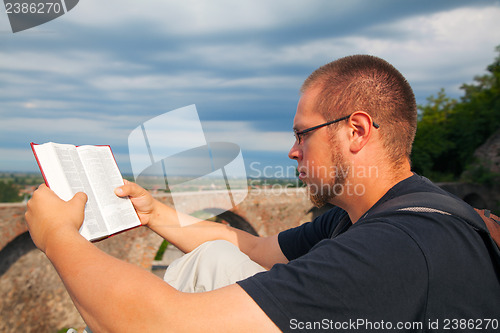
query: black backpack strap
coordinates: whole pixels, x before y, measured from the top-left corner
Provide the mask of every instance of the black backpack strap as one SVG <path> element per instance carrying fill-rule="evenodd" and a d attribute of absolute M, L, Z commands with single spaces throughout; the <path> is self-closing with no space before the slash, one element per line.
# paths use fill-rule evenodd
<path fill-rule="evenodd" d="M 448 195 L 432 192 L 417 192 L 397 197 L 387 201 L 368 211 L 362 219 L 381 217 L 391 213 L 438 213 L 446 215 L 452 215 L 460 218 L 482 236 L 485 243 L 490 249 L 490 253 L 497 259 L 498 268 L 500 272 L 500 247 L 493 238 L 488 228 L 482 218 L 470 205 L 459 199 Z"/>
<path fill-rule="evenodd" d="M 416 192 L 397 197 L 387 201 L 369 211 L 363 218 L 372 217 L 381 213 L 386 212 L 401 211 L 429 213 L 439 213 L 447 215 L 453 215 L 461 218 L 476 230 L 482 230 L 487 232 L 485 225 L 481 218 L 471 206 L 457 198 L 443 194 L 432 192 Z"/>

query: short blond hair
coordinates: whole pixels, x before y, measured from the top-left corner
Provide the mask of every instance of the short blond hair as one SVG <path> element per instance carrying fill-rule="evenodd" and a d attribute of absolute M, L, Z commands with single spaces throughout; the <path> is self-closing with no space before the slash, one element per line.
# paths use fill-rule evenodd
<path fill-rule="evenodd" d="M 356 111 L 366 111 L 380 127 L 384 147 L 393 162 L 398 162 L 405 158 L 409 160 L 416 131 L 417 123 L 417 108 L 413 90 L 402 74 L 394 67 L 386 61 L 380 58 L 368 55 L 354 55 L 339 59 L 318 68 L 306 79 L 301 88 L 302 93 L 311 88 L 320 88 L 316 103 L 317 108 L 327 121 L 344 116 Z"/>

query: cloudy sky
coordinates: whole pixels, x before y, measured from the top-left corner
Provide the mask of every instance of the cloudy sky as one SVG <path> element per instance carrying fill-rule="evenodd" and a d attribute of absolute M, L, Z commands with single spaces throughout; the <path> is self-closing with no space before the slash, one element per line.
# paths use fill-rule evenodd
<path fill-rule="evenodd" d="M 50 141 L 77 144 L 108 144 L 113 147 L 121 171 L 129 174 L 128 137 L 132 130 L 147 120 L 171 110 L 195 103 L 208 141 L 232 141 L 240 146 L 251 176 L 257 176 L 256 166 L 273 166 L 275 171 L 295 164 L 286 157 L 293 140 L 291 128 L 301 82 L 317 67 L 342 56 L 362 53 L 380 56 L 395 65 L 407 78 L 414 88 L 418 103 L 425 103 L 427 97 L 445 88 L 447 95 L 461 97 L 460 84 L 472 82 L 474 75 L 481 75 L 496 55 L 495 47 L 500 44 L 500 1 L 492 0 L 249 0 L 175 0 L 126 1 L 122 0 L 81 0 L 78 5 L 64 16 L 35 28 L 12 34 L 4 7 L 0 9 L 0 171 L 38 171 L 29 147 L 31 141 L 41 143 Z M 176 140 L 166 133 L 164 140 Z"/>

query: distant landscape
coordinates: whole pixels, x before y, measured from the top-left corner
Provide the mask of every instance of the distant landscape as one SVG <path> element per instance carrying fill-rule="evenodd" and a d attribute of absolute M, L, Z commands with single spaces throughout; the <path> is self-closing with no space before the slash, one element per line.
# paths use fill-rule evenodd
<path fill-rule="evenodd" d="M 30 173 L 4 172 L 0 172 L 0 203 L 7 203 L 24 202 L 30 199 L 33 192 L 40 184 L 45 183 L 41 173 L 36 172 Z M 304 186 L 302 182 L 295 178 L 249 178 L 248 180 L 239 180 L 238 188 L 248 188 L 252 189 L 261 188 L 272 188 L 277 186 L 291 188 Z M 148 184 L 140 184 L 144 187 L 156 193 L 161 192 L 170 192 L 168 188 L 161 188 L 152 181 Z M 207 186 L 194 188 L 187 187 L 182 190 L 184 191 L 222 190 L 226 188 L 217 188 L 207 183 Z M 125 180 L 134 181 L 133 175 L 123 175 Z"/>
<path fill-rule="evenodd" d="M 40 173 L 27 173 L 5 172 L 0 172 L 0 202 L 20 202 L 26 200 L 30 198 L 32 193 L 36 187 L 44 181 Z"/>

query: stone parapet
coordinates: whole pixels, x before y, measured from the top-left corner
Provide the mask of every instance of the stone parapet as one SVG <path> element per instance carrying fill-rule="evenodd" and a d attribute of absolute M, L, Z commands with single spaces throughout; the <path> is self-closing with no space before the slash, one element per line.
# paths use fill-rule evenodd
<path fill-rule="evenodd" d="M 21 234 L 22 234 L 28 230 L 27 226 L 24 219 L 24 214 L 26 210 L 26 203 L 0 203 L 0 251 L 9 243 Z"/>

